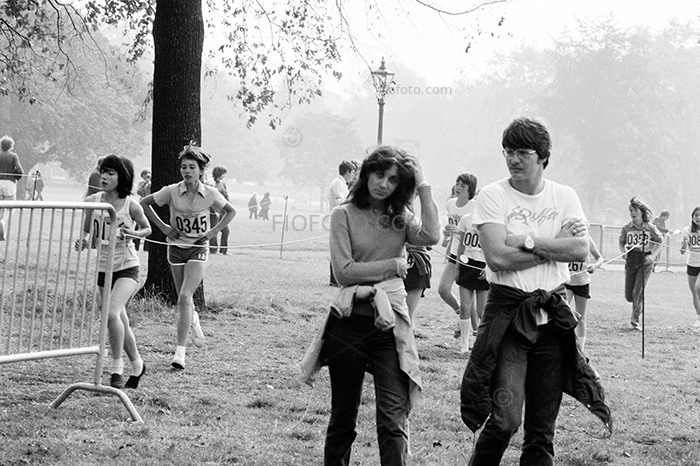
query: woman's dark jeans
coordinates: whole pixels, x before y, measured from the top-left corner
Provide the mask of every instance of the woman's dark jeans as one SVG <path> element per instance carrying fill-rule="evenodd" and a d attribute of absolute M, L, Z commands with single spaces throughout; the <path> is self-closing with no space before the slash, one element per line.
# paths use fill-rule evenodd
<path fill-rule="evenodd" d="M 625 297 L 627 301 L 633 304 L 633 308 L 631 318 L 632 325 L 638 326 L 640 323 L 640 318 L 642 310 L 643 291 L 653 270 L 654 262 L 651 254 L 645 255 L 639 252 L 632 251 L 627 254 L 625 266 Z"/>
<path fill-rule="evenodd" d="M 533 346 L 529 344 L 509 327 L 504 337 L 492 383 L 492 413 L 478 439 L 469 466 L 495 466 L 499 464 L 512 436 L 518 429 L 522 420 L 523 405 L 525 405 L 524 438 L 520 462 L 520 466 L 549 466 L 553 464 L 554 449 L 553 444 L 555 425 L 561 403 L 564 381 L 564 368 L 565 354 L 563 340 L 554 323 L 539 326 L 537 339 Z"/>
<path fill-rule="evenodd" d="M 410 410 L 409 387 L 408 377 L 400 368 L 393 331 L 381 332 L 374 325 L 374 317 L 352 314 L 348 317 L 341 319 L 331 316 L 326 330 L 323 354 L 329 366 L 332 393 L 331 410 L 324 451 L 324 462 L 325 466 L 350 465 L 351 448 L 356 436 L 356 423 L 361 399 L 364 375 L 368 364 L 373 367 L 376 402 L 376 422 L 381 466 L 407 464 L 408 446 L 407 417 Z"/>

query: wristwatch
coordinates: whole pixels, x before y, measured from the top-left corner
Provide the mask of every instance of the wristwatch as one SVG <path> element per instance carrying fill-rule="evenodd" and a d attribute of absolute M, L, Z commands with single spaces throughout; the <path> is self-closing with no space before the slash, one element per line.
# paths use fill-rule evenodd
<path fill-rule="evenodd" d="M 531 252 L 534 250 L 535 244 L 534 240 L 532 236 L 528 235 L 525 239 L 524 243 L 524 247 L 527 251 Z"/>

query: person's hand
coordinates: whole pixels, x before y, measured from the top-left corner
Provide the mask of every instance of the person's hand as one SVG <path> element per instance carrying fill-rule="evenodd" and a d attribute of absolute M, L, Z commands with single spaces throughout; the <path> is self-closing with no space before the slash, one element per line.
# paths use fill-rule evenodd
<path fill-rule="evenodd" d="M 172 227 L 168 225 L 166 225 L 166 227 L 163 231 L 164 235 L 169 238 L 176 240 L 180 238 L 180 235 L 178 231 Z"/>
<path fill-rule="evenodd" d="M 131 237 L 138 236 L 135 230 L 132 229 L 127 227 L 121 227 L 119 230 L 118 238 L 123 239 L 127 237 Z"/>
<path fill-rule="evenodd" d="M 597 263 L 595 264 L 589 264 L 586 269 L 589 274 L 595 273 L 594 272 L 598 267 Z"/>
<path fill-rule="evenodd" d="M 404 163 L 407 167 L 413 171 L 416 187 L 425 182 L 425 180 L 422 168 L 416 157 L 412 155 L 408 155 L 404 157 Z"/>
<path fill-rule="evenodd" d="M 397 273 L 400 278 L 405 279 L 407 276 L 409 267 L 408 262 L 405 258 L 402 257 L 397 259 Z"/>
<path fill-rule="evenodd" d="M 576 218 L 570 218 L 565 221 L 559 233 L 557 234 L 556 238 L 576 237 L 580 237 L 588 235 L 588 226 L 586 222 L 582 219 Z"/>
<path fill-rule="evenodd" d="M 83 238 L 75 240 L 74 248 L 76 251 L 80 251 L 86 249 L 88 246 L 88 240 L 84 238 Z"/>
<path fill-rule="evenodd" d="M 457 226 L 452 224 L 449 224 L 444 227 L 444 232 L 445 236 L 449 236 L 451 235 L 458 230 L 458 227 Z"/>

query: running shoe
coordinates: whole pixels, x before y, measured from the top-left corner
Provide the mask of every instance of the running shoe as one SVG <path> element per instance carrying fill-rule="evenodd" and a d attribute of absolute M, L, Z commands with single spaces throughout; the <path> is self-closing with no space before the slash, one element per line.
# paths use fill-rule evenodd
<path fill-rule="evenodd" d="M 700 328 L 700 319 L 699 319 L 691 326 L 695 328 Z"/>
<path fill-rule="evenodd" d="M 172 360 L 171 365 L 172 369 L 180 371 L 185 369 L 185 360 L 184 356 L 180 356 L 177 354 L 175 354 Z"/>
<path fill-rule="evenodd" d="M 124 381 L 121 374 L 116 373 L 112 373 L 111 375 L 110 382 L 110 386 L 114 388 L 120 389 L 124 389 L 125 387 Z"/>
<path fill-rule="evenodd" d="M 205 337 L 201 328 L 198 312 L 197 311 L 193 311 L 191 327 L 191 331 L 192 341 L 194 346 L 201 349 L 205 346 Z"/>

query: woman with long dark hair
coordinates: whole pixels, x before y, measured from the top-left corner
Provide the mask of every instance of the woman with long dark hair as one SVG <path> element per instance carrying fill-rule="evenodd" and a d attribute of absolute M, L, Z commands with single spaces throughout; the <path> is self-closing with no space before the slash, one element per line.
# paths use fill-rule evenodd
<path fill-rule="evenodd" d="M 325 330 L 322 356 L 329 367 L 332 395 L 330 420 L 327 431 L 324 455 L 326 465 L 349 464 L 352 444 L 356 436 L 356 425 L 365 371 L 369 366 L 373 372 L 376 397 L 378 441 L 382 465 L 406 465 L 408 450 L 407 416 L 420 389 L 417 352 L 403 282 L 409 267 L 405 255 L 405 243 L 423 246 L 436 244 L 440 238 L 438 210 L 417 159 L 392 146 L 377 147 L 363 162 L 359 176 L 353 185 L 346 201 L 331 213 L 330 252 L 333 269 L 340 286 L 339 297 L 350 297 L 344 312 L 339 305 L 330 315 Z M 390 318 L 395 324 L 381 327 L 375 320 L 375 314 L 381 306 L 379 300 L 388 302 Z M 421 219 L 417 218 L 408 208 L 416 190 L 421 204 Z"/>

